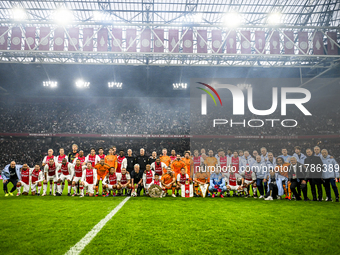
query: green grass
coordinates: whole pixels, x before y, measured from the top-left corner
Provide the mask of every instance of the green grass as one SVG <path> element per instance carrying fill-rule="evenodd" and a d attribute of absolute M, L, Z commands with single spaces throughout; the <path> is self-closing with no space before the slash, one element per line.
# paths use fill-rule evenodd
<path fill-rule="evenodd" d="M 292 201 L 280 200 L 268 201 L 237 197 L 223 198 L 174 198 L 170 197 L 154 199 L 146 197 L 131 198 L 105 226 L 84 250 L 82 254 L 240 254 L 258 253 L 269 254 L 314 254 L 318 253 L 331 254 L 337 254 L 340 247 L 338 241 L 340 231 L 338 227 L 340 207 L 339 203 Z M 0 203 L 0 212 L 2 216 L 0 239 L 1 254 L 64 254 L 93 228 L 103 218 L 125 198 L 123 197 L 92 197 L 39 197 L 35 196 L 5 197 L 1 190 Z"/>

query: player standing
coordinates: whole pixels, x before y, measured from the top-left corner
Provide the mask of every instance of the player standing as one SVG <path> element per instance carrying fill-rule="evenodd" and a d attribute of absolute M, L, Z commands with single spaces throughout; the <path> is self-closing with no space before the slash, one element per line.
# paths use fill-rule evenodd
<path fill-rule="evenodd" d="M 155 175 L 156 173 L 160 176 L 164 175 L 163 174 L 163 172 L 165 172 L 167 167 L 165 163 L 161 162 L 160 158 L 157 157 L 157 158 L 154 163 L 151 164 L 151 170 L 154 171 Z"/>
<path fill-rule="evenodd" d="M 95 188 L 96 193 L 95 195 L 97 198 L 98 194 L 98 188 L 100 180 L 102 180 L 102 196 L 105 196 L 104 192 L 103 183 L 104 179 L 108 173 L 110 168 L 110 165 L 106 164 L 104 158 L 102 158 L 101 160 L 100 158 L 100 163 L 95 165 L 95 167 L 94 167 L 97 171 L 97 180 Z"/>
<path fill-rule="evenodd" d="M 50 185 L 50 195 L 52 195 L 52 182 L 57 183 L 58 181 L 58 172 L 61 166 L 59 165 L 61 164 L 56 163 L 53 158 L 49 158 L 49 163 L 45 165 L 44 169 L 45 177 L 43 188 L 43 195 L 41 196 L 46 196 L 47 188 L 47 184 L 49 181 Z M 53 195 L 56 196 L 55 186 L 53 186 Z"/>
<path fill-rule="evenodd" d="M 82 166 L 80 159 L 76 159 L 75 161 L 73 173 L 72 187 L 74 191 L 73 196 L 79 195 L 79 191 L 77 195 L 77 187 L 76 185 L 80 182 L 82 178 L 83 170 L 86 166 Z"/>
<path fill-rule="evenodd" d="M 65 155 L 64 150 L 65 149 L 61 148 L 59 150 L 59 155 L 55 157 L 55 162 L 59 163 L 57 164 L 62 164 L 63 159 L 66 159 L 68 162 L 68 157 L 69 156 Z M 64 181 L 61 183 L 62 187 L 62 192 L 64 189 L 65 181 L 64 183 Z M 61 169 L 59 169 L 58 177 L 59 176 L 61 175 Z M 55 183 L 54 185 L 56 185 Z M 60 185 L 59 183 L 58 185 Z"/>
<path fill-rule="evenodd" d="M 117 173 L 121 173 L 121 169 L 124 168 L 126 169 L 127 165 L 127 161 L 124 155 L 124 150 L 120 150 L 119 155 L 117 158 L 117 166 L 116 171 Z"/>
<path fill-rule="evenodd" d="M 49 149 L 48 151 L 48 155 L 44 157 L 43 162 L 42 160 L 42 164 L 43 168 L 46 164 L 48 164 L 50 159 L 53 158 L 53 159 L 55 158 L 53 154 L 53 149 Z"/>
<path fill-rule="evenodd" d="M 162 155 L 160 157 L 161 162 L 165 163 L 167 167 L 170 166 L 171 160 L 171 159 L 167 154 L 167 150 L 168 149 L 164 148 L 162 150 Z"/>
<path fill-rule="evenodd" d="M 105 159 L 106 156 L 104 154 L 104 150 L 101 146 L 98 150 L 99 155 L 98 153 L 98 155 L 100 159 Z"/>
<path fill-rule="evenodd" d="M 117 169 L 117 155 L 114 155 L 114 149 L 112 148 L 109 149 L 109 153 L 105 158 L 105 163 L 109 165 L 111 167 L 115 167 L 113 168 Z"/>
<path fill-rule="evenodd" d="M 100 160 L 100 159 L 98 155 L 96 155 L 96 152 L 94 148 L 91 148 L 90 153 L 86 158 L 85 161 L 87 162 L 91 162 L 93 168 L 96 164 L 98 164 Z"/>
<path fill-rule="evenodd" d="M 61 173 L 57 175 L 59 176 L 58 183 L 58 193 L 61 195 L 63 191 L 64 187 L 65 180 L 67 181 L 68 185 L 68 196 L 71 196 L 71 181 L 73 177 L 73 166 L 72 164 L 68 162 L 66 158 L 64 158 L 61 163 L 60 170 Z"/>

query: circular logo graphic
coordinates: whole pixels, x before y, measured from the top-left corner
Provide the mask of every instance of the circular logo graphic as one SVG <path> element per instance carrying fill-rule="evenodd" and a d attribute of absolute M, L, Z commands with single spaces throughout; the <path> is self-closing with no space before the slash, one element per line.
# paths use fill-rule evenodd
<path fill-rule="evenodd" d="M 289 41 L 285 43 L 286 48 L 288 49 L 292 49 L 293 47 L 293 43 Z"/>
<path fill-rule="evenodd" d="M 121 43 L 120 39 L 114 39 L 113 42 L 113 46 L 114 46 L 118 47 Z"/>
<path fill-rule="evenodd" d="M 247 41 L 243 41 L 242 43 L 242 47 L 246 49 L 248 49 L 250 47 L 250 43 Z"/>
<path fill-rule="evenodd" d="M 20 38 L 18 37 L 14 37 L 12 40 L 13 45 L 19 45 L 20 41 Z"/>
<path fill-rule="evenodd" d="M 189 192 L 189 190 L 186 190 L 186 194 L 190 193 Z"/>
<path fill-rule="evenodd" d="M 222 43 L 218 40 L 215 40 L 213 43 L 213 47 L 215 48 L 219 48 L 221 44 Z"/>
<path fill-rule="evenodd" d="M 143 39 L 142 41 L 142 45 L 143 47 L 147 47 L 151 44 L 150 43 L 148 39 Z"/>
<path fill-rule="evenodd" d="M 300 48 L 304 50 L 307 49 L 307 45 L 308 47 L 307 42 L 301 42 L 300 44 Z"/>
<path fill-rule="evenodd" d="M 41 45 L 47 45 L 48 43 L 48 39 L 46 38 L 41 41 Z"/>
<path fill-rule="evenodd" d="M 77 38 L 71 38 L 72 41 L 75 46 L 76 44 L 77 46 L 78 42 Z"/>
<path fill-rule="evenodd" d="M 157 47 L 161 47 L 162 45 L 161 41 L 160 40 L 156 40 L 155 43 L 156 48 Z"/>
<path fill-rule="evenodd" d="M 186 48 L 190 48 L 192 46 L 192 42 L 190 40 L 186 40 L 184 41 L 184 45 Z"/>
<path fill-rule="evenodd" d="M 32 45 L 34 43 L 34 39 L 32 37 L 28 37 L 27 40 L 28 45 Z"/>
<path fill-rule="evenodd" d="M 59 46 L 63 44 L 63 39 L 59 37 L 55 39 L 55 44 Z"/>

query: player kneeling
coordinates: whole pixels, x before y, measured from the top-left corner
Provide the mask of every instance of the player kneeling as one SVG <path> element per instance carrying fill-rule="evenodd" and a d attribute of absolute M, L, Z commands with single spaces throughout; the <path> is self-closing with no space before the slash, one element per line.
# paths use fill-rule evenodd
<path fill-rule="evenodd" d="M 227 191 L 230 192 L 230 191 L 234 191 L 234 195 L 236 191 L 237 194 L 238 193 L 243 190 L 242 189 L 244 184 L 243 181 L 244 181 L 238 173 L 236 173 L 232 170 L 231 170 L 227 173 L 226 178 L 226 182 L 228 183 L 227 187 Z M 237 180 L 239 179 L 242 179 L 242 184 L 240 185 L 237 184 Z"/>
<path fill-rule="evenodd" d="M 121 169 L 121 173 L 117 173 L 118 188 L 117 186 L 117 188 L 119 191 L 118 195 L 120 196 L 122 195 L 124 190 L 125 190 L 125 195 L 129 195 L 131 191 L 131 179 L 130 174 L 125 170 L 127 169 L 123 168 Z"/>
<path fill-rule="evenodd" d="M 162 197 L 160 198 L 164 197 L 165 190 L 164 189 L 162 185 L 161 180 L 159 177 L 159 174 L 157 173 L 154 174 L 154 179 L 151 185 L 153 184 L 158 185 L 161 189 L 162 187 L 162 192 L 160 197 Z"/>
<path fill-rule="evenodd" d="M 148 191 L 150 186 L 151 186 L 154 179 L 154 173 L 151 169 L 151 165 L 149 164 L 147 164 L 146 167 L 146 169 L 143 174 L 143 181 L 144 189 L 147 196 L 149 191 Z"/>
<path fill-rule="evenodd" d="M 249 165 L 247 165 L 246 170 L 241 173 L 241 175 L 243 178 L 243 190 L 245 194 L 245 198 L 248 198 L 249 196 L 249 191 L 251 185 L 253 189 L 253 194 L 256 194 L 257 189 L 256 186 L 256 174 L 250 169 Z"/>
<path fill-rule="evenodd" d="M 42 183 L 44 179 L 43 173 L 41 170 L 39 165 L 35 165 L 34 170 L 32 167 L 31 172 L 31 194 L 33 195 L 37 195 L 39 196 L 41 191 Z M 37 190 L 37 185 L 38 187 L 38 193 Z"/>
<path fill-rule="evenodd" d="M 203 166 L 199 167 L 199 171 L 194 174 L 194 184 L 195 192 L 194 196 L 196 197 L 200 196 L 205 197 L 207 190 L 209 186 L 209 177 L 208 173 L 204 171 Z"/>
<path fill-rule="evenodd" d="M 164 193 L 163 195 L 164 197 L 168 194 L 168 190 L 172 190 L 172 196 L 175 197 L 176 182 L 175 177 L 171 169 L 171 167 L 167 167 L 167 172 L 161 177 L 161 181 Z"/>
<path fill-rule="evenodd" d="M 106 196 L 107 198 L 110 194 L 112 190 L 113 192 L 113 196 L 115 196 L 116 192 L 116 191 L 118 188 L 118 184 L 116 172 L 114 167 L 112 167 L 109 169 L 109 173 L 106 176 L 103 181 L 103 193 L 105 189 L 106 191 Z"/>
<path fill-rule="evenodd" d="M 84 188 L 86 188 L 88 192 L 90 197 L 94 196 L 94 187 L 97 181 L 97 174 L 96 169 L 93 168 L 91 162 L 87 162 L 86 168 L 83 172 L 80 188 L 81 192 L 81 196 L 79 197 L 84 197 Z"/>
<path fill-rule="evenodd" d="M 23 191 L 22 194 L 24 195 L 28 195 L 30 186 L 30 169 L 27 164 L 23 164 L 22 168 L 21 169 L 21 179 L 17 184 L 17 196 L 18 196 L 22 195 L 20 193 L 21 187 L 23 187 Z"/>
<path fill-rule="evenodd" d="M 181 168 L 181 172 L 177 175 L 177 184 L 176 188 L 177 192 L 177 195 L 171 195 L 174 197 L 179 196 L 179 191 L 182 187 L 182 185 L 185 185 L 188 180 L 191 184 L 191 181 L 188 174 L 187 175 L 186 170 L 185 168 Z"/>
<path fill-rule="evenodd" d="M 210 193 L 211 191 L 213 199 L 215 197 L 215 193 L 220 193 L 220 197 L 223 198 L 223 193 L 227 190 L 226 185 L 225 178 L 222 177 L 224 176 L 220 173 L 218 168 L 216 168 L 214 173 L 211 174 L 210 179 L 209 191 Z"/>

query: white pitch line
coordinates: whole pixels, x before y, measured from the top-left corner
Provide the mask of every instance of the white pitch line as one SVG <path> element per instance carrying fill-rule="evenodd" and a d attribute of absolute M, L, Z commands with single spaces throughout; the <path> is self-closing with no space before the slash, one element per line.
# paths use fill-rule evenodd
<path fill-rule="evenodd" d="M 129 199 L 131 197 L 127 197 L 116 207 L 103 219 L 95 226 L 94 226 L 92 230 L 85 235 L 78 243 L 71 248 L 70 249 L 65 255 L 73 255 L 80 254 L 82 250 L 86 247 L 86 245 L 90 243 L 91 241 L 104 226 L 123 206 Z"/>

